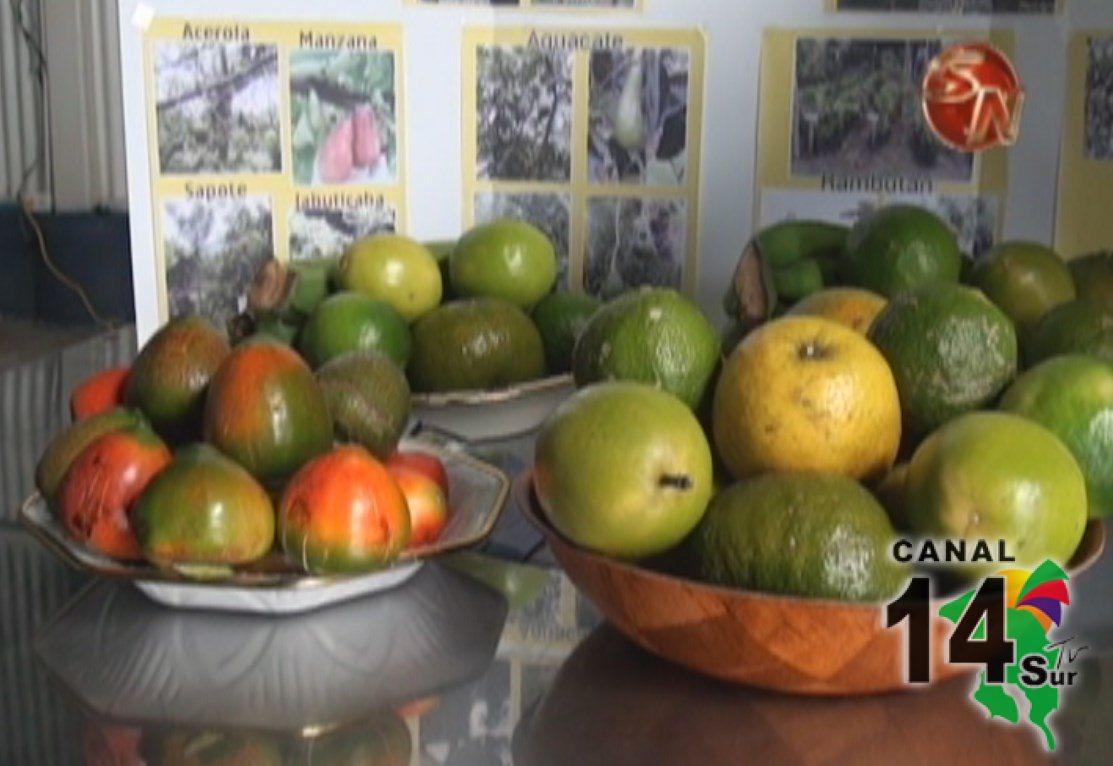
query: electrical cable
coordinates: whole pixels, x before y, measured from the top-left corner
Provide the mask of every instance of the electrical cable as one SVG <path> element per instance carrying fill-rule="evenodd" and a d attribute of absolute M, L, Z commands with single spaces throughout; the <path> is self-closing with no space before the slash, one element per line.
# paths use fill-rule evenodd
<path fill-rule="evenodd" d="M 42 230 L 34 214 L 33 206 L 26 196 L 26 185 L 42 162 L 43 154 L 48 155 L 48 167 L 51 173 L 51 189 L 53 181 L 52 143 L 49 139 L 49 122 L 47 116 L 48 82 L 47 59 L 40 39 L 28 24 L 24 0 L 10 0 L 10 6 L 21 36 L 33 55 L 34 62 L 32 72 L 37 84 L 42 106 L 39 117 L 41 124 L 38 150 L 34 158 L 24 169 L 16 196 L 17 202 L 33 231 L 37 242 L 39 254 L 47 268 L 56 279 L 77 294 L 89 315 L 97 324 L 107 329 L 113 329 L 115 325 L 99 314 L 82 285 L 64 273 L 51 258 Z"/>
<path fill-rule="evenodd" d="M 36 236 L 39 253 L 43 261 L 53 276 L 77 294 L 91 318 L 99 325 L 107 329 L 114 329 L 115 325 L 101 316 L 94 307 L 88 295 L 82 286 L 63 272 L 54 262 L 49 253 L 42 230 L 30 205 L 26 200 L 22 200 L 21 208 Z"/>

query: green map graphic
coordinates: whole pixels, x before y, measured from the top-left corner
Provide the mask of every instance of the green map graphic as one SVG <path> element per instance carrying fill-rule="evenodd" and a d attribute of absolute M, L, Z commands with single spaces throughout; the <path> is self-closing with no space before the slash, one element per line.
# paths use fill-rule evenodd
<path fill-rule="evenodd" d="M 1060 707 L 1060 689 L 1049 684 L 1038 687 L 1031 687 L 1020 683 L 1021 662 L 1027 655 L 1040 654 L 1047 659 L 1047 669 L 1057 667 L 1062 647 L 1047 648 L 1048 636 L 1040 622 L 1031 612 L 1022 609 L 1006 608 L 1006 638 L 1015 642 L 1015 662 L 1006 667 L 1004 685 L 988 684 L 985 671 L 979 674 L 977 687 L 971 697 L 989 713 L 991 718 L 999 717 L 1016 725 L 1020 720 L 1020 700 L 1028 702 L 1028 721 L 1044 733 L 1049 750 L 1055 750 L 1055 738 L 1047 720 L 1051 713 Z M 943 605 L 938 611 L 941 617 L 957 624 L 975 595 L 975 588 L 965 594 Z M 1068 579 L 1061 569 L 1052 562 L 1046 562 L 1033 573 L 1021 592 L 1021 596 L 1035 586 L 1052 579 Z M 984 620 L 972 634 L 973 639 L 985 639 L 985 625 Z"/>

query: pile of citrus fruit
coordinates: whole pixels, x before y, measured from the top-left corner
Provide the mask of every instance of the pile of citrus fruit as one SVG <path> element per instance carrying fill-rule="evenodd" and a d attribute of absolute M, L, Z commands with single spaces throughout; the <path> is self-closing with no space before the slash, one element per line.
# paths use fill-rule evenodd
<path fill-rule="evenodd" d="M 975 263 L 963 254 L 948 225 L 926 209 L 893 205 L 874 212 L 850 229 L 815 222 L 789 222 L 758 232 L 742 256 L 724 303 L 732 321 L 724 343 L 697 308 L 672 290 L 646 289 L 619 297 L 589 318 L 573 349 L 573 371 L 580 390 L 549 417 L 538 438 L 533 487 L 548 520 L 563 536 L 588 549 L 719 585 L 840 600 L 875 601 L 897 595 L 910 571 L 891 555 L 897 537 L 1002 541 L 1019 566 L 1034 566 L 1050 558 L 1066 565 L 1080 544 L 1088 519 L 1113 515 L 1113 255 L 1095 255 L 1065 263 L 1053 250 L 1031 243 L 1003 243 Z M 967 562 L 944 571 L 957 578 L 988 574 L 1000 565 Z"/>
<path fill-rule="evenodd" d="M 249 311 L 235 323 L 238 335 L 265 334 L 291 344 L 315 370 L 354 350 L 383 353 L 404 371 L 413 390 L 422 393 L 494 390 L 570 371 L 571 346 L 579 329 L 599 304 L 587 296 L 554 292 L 559 269 L 553 244 L 542 231 L 523 221 L 505 220 L 475 227 L 456 242 L 425 245 L 400 235 L 376 235 L 355 243 L 341 258 L 281 264 L 273 260 L 260 271 L 249 295 Z"/>
<path fill-rule="evenodd" d="M 410 415 L 411 391 L 482 390 L 501 387 L 571 369 L 572 342 L 598 304 L 587 297 L 553 293 L 558 268 L 551 241 L 529 224 L 507 221 L 476 227 L 451 247 L 427 247 L 400 235 L 380 235 L 359 241 L 337 260 L 264 265 L 248 291 L 248 312 L 234 321 L 228 335 L 200 317 L 183 317 L 166 324 L 148 341 L 131 367 L 96 375 L 72 394 L 74 424 L 49 444 L 38 465 L 36 485 L 71 536 L 104 555 L 202 575 L 252 564 L 274 554 L 311 573 L 370 571 L 388 565 L 404 551 L 433 543 L 447 526 L 449 480 L 444 465 L 433 456 L 396 449 Z"/>

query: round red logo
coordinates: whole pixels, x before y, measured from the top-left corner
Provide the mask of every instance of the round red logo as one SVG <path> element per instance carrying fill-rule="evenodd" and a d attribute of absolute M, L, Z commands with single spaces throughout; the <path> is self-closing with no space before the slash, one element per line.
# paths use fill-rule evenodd
<path fill-rule="evenodd" d="M 970 42 L 948 46 L 929 65 L 923 84 L 922 103 L 926 120 L 943 143 L 960 151 L 977 152 L 1003 145 L 1012 145 L 1018 137 L 1021 112 L 1025 95 L 1016 70 L 1006 55 L 993 45 L 983 42 Z"/>

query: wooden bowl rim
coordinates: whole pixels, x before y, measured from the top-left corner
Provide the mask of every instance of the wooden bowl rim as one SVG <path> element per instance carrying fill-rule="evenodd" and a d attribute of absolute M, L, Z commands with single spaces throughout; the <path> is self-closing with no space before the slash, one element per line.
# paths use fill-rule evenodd
<path fill-rule="evenodd" d="M 555 543 L 582 558 L 645 580 L 699 589 L 731 599 L 744 598 L 758 600 L 795 603 L 807 607 L 875 612 L 888 605 L 888 601 L 845 601 L 720 586 L 641 567 L 629 562 L 591 551 L 572 542 L 552 526 L 546 518 L 534 491 L 534 470 L 530 467 L 515 478 L 513 493 L 518 508 L 529 523 L 540 531 L 551 544 Z M 1090 519 L 1072 562 L 1084 553 L 1075 566 L 1066 568 L 1072 581 L 1089 570 L 1103 557 L 1106 543 L 1104 524 L 1101 519 Z M 957 594 L 942 598 L 932 598 L 933 605 L 945 603 Z"/>

